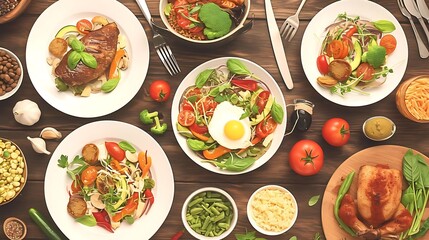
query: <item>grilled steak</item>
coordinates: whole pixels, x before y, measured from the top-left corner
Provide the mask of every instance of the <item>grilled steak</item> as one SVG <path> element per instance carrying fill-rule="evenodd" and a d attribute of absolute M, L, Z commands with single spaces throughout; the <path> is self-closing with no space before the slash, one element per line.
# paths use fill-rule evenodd
<path fill-rule="evenodd" d="M 94 69 L 87 66 L 80 62 L 78 63 L 77 67 L 73 70 L 68 67 L 67 62 L 68 57 L 72 50 L 66 53 L 55 70 L 55 74 L 63 80 L 68 86 L 75 86 L 84 84 L 96 79 L 105 73 L 106 69 L 110 66 L 116 52 L 118 35 L 119 35 L 119 30 L 115 23 L 110 23 L 99 29 L 91 32 L 80 39 L 80 40 L 85 46 L 85 52 L 93 55 L 97 61 L 97 67 Z"/>

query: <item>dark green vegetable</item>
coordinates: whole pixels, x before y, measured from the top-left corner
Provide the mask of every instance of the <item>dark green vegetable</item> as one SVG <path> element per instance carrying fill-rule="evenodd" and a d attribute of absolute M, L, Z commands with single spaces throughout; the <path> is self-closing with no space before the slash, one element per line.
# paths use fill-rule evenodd
<path fill-rule="evenodd" d="M 267 239 L 263 238 L 256 237 L 256 233 L 255 231 L 249 232 L 245 231 L 247 232 L 244 234 L 235 234 L 236 240 L 265 240 Z"/>
<path fill-rule="evenodd" d="M 110 79 L 101 86 L 101 89 L 102 91 L 107 93 L 112 91 L 116 88 L 118 84 L 120 79 L 118 78 L 120 77 L 116 78 Z"/>
<path fill-rule="evenodd" d="M 96 226 L 97 224 L 95 217 L 92 215 L 83 215 L 85 216 L 76 219 L 76 221 L 84 225 L 91 227 Z"/>
<path fill-rule="evenodd" d="M 71 48 L 75 51 L 81 53 L 79 52 L 83 52 L 85 49 L 85 47 L 83 43 L 79 40 L 77 38 L 73 38 L 70 43 Z"/>
<path fill-rule="evenodd" d="M 164 134 L 162 133 L 166 132 L 167 128 L 167 124 L 166 123 L 162 123 L 161 125 L 159 118 L 157 116 L 153 119 L 155 119 L 155 126 L 154 126 L 150 129 L 152 133 L 159 135 Z"/>
<path fill-rule="evenodd" d="M 196 139 L 188 138 L 186 141 L 189 148 L 194 151 L 200 151 L 205 150 L 210 148 L 210 146 L 207 146 L 203 141 Z"/>
<path fill-rule="evenodd" d="M 230 15 L 215 3 L 210 2 L 202 5 L 199 11 L 199 17 L 204 24 L 205 28 L 204 29 L 204 35 L 206 35 L 208 39 L 213 39 L 218 38 L 224 36 L 229 33 L 232 25 L 232 21 Z"/>
<path fill-rule="evenodd" d="M 55 78 L 55 82 L 56 88 L 60 91 L 64 91 L 68 90 L 68 85 L 63 82 L 61 78 L 57 77 Z"/>
<path fill-rule="evenodd" d="M 72 70 L 76 68 L 77 64 L 81 61 L 87 66 L 91 68 L 96 68 L 97 66 L 97 62 L 94 56 L 86 52 L 84 52 L 85 48 L 85 46 L 80 40 L 75 37 L 69 39 L 68 42 L 72 49 L 72 50 L 68 57 L 67 62 L 68 67 Z"/>
<path fill-rule="evenodd" d="M 141 111 L 139 115 L 139 117 L 140 121 L 144 124 L 150 124 L 154 123 L 154 119 L 153 118 L 158 116 L 158 111 L 150 112 L 146 109 L 142 111 Z"/>
<path fill-rule="evenodd" d="M 203 71 L 197 76 L 196 82 L 195 84 L 197 88 L 202 88 L 209 78 L 214 71 L 214 69 L 207 69 Z"/>
<path fill-rule="evenodd" d="M 67 64 L 70 69 L 75 69 L 77 65 L 80 61 L 82 58 L 81 54 L 76 51 L 72 51 L 69 55 L 67 59 Z"/>
<path fill-rule="evenodd" d="M 120 141 L 122 142 L 118 142 L 120 143 L 118 144 L 120 148 L 126 151 L 128 151 L 132 153 L 135 153 L 136 151 L 136 150 L 131 144 L 126 141 Z"/>
<path fill-rule="evenodd" d="M 284 111 L 281 105 L 275 102 L 274 102 L 271 108 L 271 114 L 275 122 L 278 122 L 276 123 L 281 124 L 283 120 L 284 116 Z"/>
<path fill-rule="evenodd" d="M 345 180 L 343 182 L 338 192 L 334 207 L 334 215 L 341 228 L 345 231 L 352 236 L 356 236 L 355 232 L 341 220 L 338 214 L 342 199 L 348 191 L 353 181 L 353 179 L 355 172 L 353 171 L 347 175 Z"/>
<path fill-rule="evenodd" d="M 236 59 L 228 59 L 227 62 L 227 67 L 229 71 L 235 74 L 242 75 L 252 75 L 252 74 L 247 68 L 240 60 Z"/>
<path fill-rule="evenodd" d="M 82 52 L 80 53 L 82 62 L 87 66 L 94 69 L 97 67 L 97 62 L 94 56 L 90 54 L 85 52 Z"/>
<path fill-rule="evenodd" d="M 228 170 L 230 171 L 239 172 L 244 170 L 251 166 L 256 160 L 255 158 L 251 157 L 241 158 L 235 155 L 230 155 L 226 160 L 218 161 L 209 161 L 214 164 L 218 167 L 222 169 Z"/>
<path fill-rule="evenodd" d="M 63 239 L 51 226 L 47 223 L 44 217 L 38 210 L 34 208 L 30 208 L 28 211 L 29 214 L 31 218 L 43 232 L 50 240 L 59 240 Z"/>

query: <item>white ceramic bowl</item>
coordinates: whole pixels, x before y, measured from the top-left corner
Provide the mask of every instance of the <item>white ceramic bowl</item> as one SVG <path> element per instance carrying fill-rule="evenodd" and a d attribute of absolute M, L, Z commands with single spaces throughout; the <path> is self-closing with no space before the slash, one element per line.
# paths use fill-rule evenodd
<path fill-rule="evenodd" d="M 259 232 L 266 235 L 273 236 L 282 234 L 289 230 L 294 224 L 297 218 L 298 214 L 298 206 L 296 200 L 292 194 L 286 189 L 280 186 L 276 185 L 266 185 L 256 190 L 251 196 L 248 202 L 247 207 L 247 215 L 250 222 L 253 227 Z M 264 191 L 270 191 L 273 190 L 278 193 L 276 195 L 277 197 L 280 190 L 281 197 L 289 196 L 289 201 L 283 204 L 287 205 L 283 211 L 288 211 L 288 206 L 290 206 L 294 209 L 289 212 L 285 213 L 289 216 L 285 216 L 291 220 L 288 225 L 284 228 L 278 231 L 271 231 L 266 229 L 262 227 L 256 222 L 255 217 L 253 211 L 254 211 L 252 205 L 256 197 Z M 261 200 L 262 206 L 268 207 L 267 203 L 274 201 L 273 194 L 268 197 L 263 202 Z M 264 209 L 262 212 L 268 211 L 268 209 Z M 264 218 L 265 221 L 268 218 Z"/>
<path fill-rule="evenodd" d="M 188 232 L 194 237 L 201 240 L 216 240 L 225 239 L 234 229 L 237 223 L 238 219 L 238 211 L 237 206 L 233 198 L 225 191 L 221 189 L 214 187 L 205 187 L 197 190 L 190 194 L 186 200 L 185 201 L 182 208 L 181 216 L 183 224 Z M 230 225 L 230 227 L 224 232 L 221 235 L 213 237 L 207 237 L 200 234 L 193 230 L 188 223 L 186 219 L 187 209 L 188 206 L 192 199 L 197 195 L 204 192 L 214 192 L 219 193 L 224 196 L 225 196 L 227 200 L 231 203 L 233 211 L 233 216 Z"/>
<path fill-rule="evenodd" d="M 16 85 L 11 91 L 7 92 L 3 95 L 0 96 L 0 100 L 3 100 L 8 98 L 15 94 L 21 85 L 23 78 L 24 73 L 22 64 L 20 60 L 14 53 L 7 49 L 0 47 L 0 51 L 4 51 L 9 55 L 16 60 L 18 64 L 20 69 L 21 69 L 21 73 Z"/>

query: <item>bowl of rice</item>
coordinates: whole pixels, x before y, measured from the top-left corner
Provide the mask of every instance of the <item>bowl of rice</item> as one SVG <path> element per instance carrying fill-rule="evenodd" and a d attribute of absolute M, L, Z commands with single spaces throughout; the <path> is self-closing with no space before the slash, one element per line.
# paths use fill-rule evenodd
<path fill-rule="evenodd" d="M 239 35 L 252 27 L 252 21 L 246 23 L 250 10 L 250 0 L 161 0 L 159 6 L 160 15 L 165 28 L 160 27 L 154 24 L 155 30 L 166 37 L 171 37 L 178 42 L 194 46 L 220 46 L 232 40 Z"/>
<path fill-rule="evenodd" d="M 267 185 L 256 190 L 251 196 L 247 205 L 247 216 L 252 226 L 259 232 L 266 235 L 273 236 L 282 234 L 288 231 L 294 224 L 298 215 L 298 207 L 295 197 L 286 189 L 277 185 Z"/>
<path fill-rule="evenodd" d="M 421 75 L 409 79 L 403 82 L 398 88 L 396 95 L 396 105 L 399 112 L 405 117 L 415 122 L 422 123 L 429 123 L 429 75 Z"/>

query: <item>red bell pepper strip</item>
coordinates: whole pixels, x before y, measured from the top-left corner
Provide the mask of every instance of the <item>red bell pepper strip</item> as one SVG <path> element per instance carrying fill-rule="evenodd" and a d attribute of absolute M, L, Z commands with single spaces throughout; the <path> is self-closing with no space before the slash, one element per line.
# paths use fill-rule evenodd
<path fill-rule="evenodd" d="M 184 229 L 181 230 L 174 235 L 172 236 L 171 240 L 178 240 L 182 237 L 184 233 Z"/>
<path fill-rule="evenodd" d="M 128 215 L 131 215 L 137 208 L 139 200 L 139 196 L 138 192 L 134 192 L 132 196 L 128 201 L 126 205 L 122 210 L 118 212 L 112 217 L 112 221 L 117 222 L 118 222 L 124 217 Z"/>
<path fill-rule="evenodd" d="M 232 79 L 231 82 L 232 84 L 241 88 L 245 90 L 254 91 L 256 91 L 258 88 L 258 82 L 254 80 L 246 79 Z"/>
<path fill-rule="evenodd" d="M 145 215 L 149 211 L 151 207 L 154 203 L 154 196 L 152 192 L 151 193 L 151 189 L 147 189 L 144 191 L 144 195 L 147 200 L 148 201 L 144 210 Z"/>
<path fill-rule="evenodd" d="M 110 222 L 110 219 L 108 213 L 103 209 L 102 211 L 98 212 L 94 212 L 92 213 L 95 219 L 96 219 L 97 225 L 113 233 L 114 231 Z"/>

